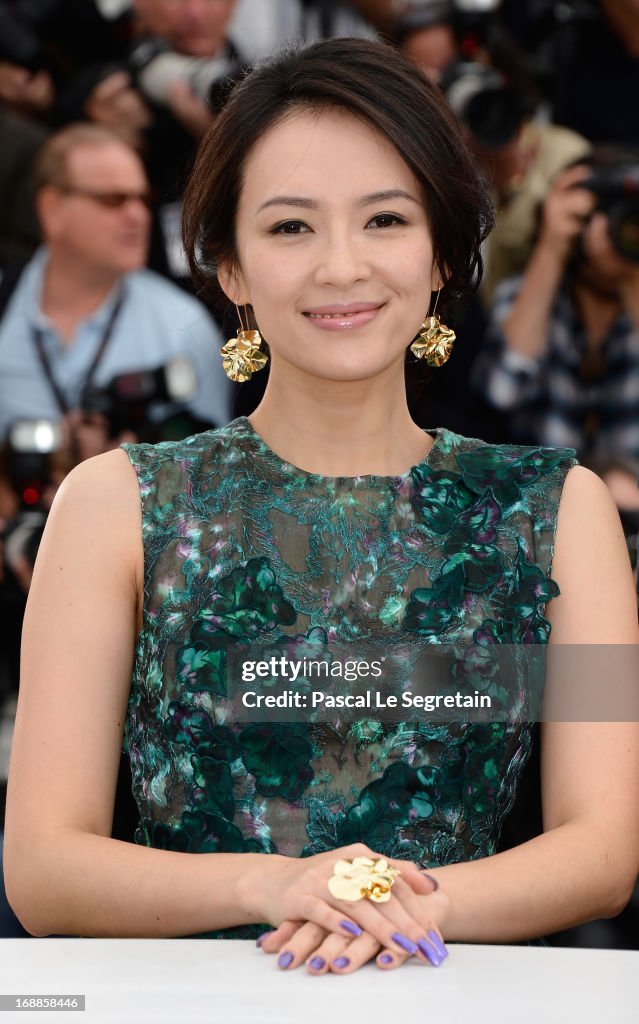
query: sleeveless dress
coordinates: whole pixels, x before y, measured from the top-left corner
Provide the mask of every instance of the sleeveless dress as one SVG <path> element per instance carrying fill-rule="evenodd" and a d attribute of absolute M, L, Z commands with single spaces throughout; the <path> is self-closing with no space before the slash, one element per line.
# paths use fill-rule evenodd
<path fill-rule="evenodd" d="M 304 653 L 318 638 L 353 647 L 363 643 L 458 644 L 479 650 L 485 644 L 545 645 L 551 632 L 544 605 L 560 591 L 550 576 L 558 506 L 565 475 L 576 462 L 574 450 L 488 444 L 439 427 L 426 459 L 401 476 L 326 477 L 301 470 L 277 457 L 244 416 L 223 427 L 175 442 L 123 446 L 137 474 L 141 491 L 145 581 L 143 623 L 138 639 L 122 747 L 130 758 L 133 791 L 140 817 L 135 843 L 180 852 L 261 852 L 303 857 L 361 841 L 380 854 L 436 866 L 492 855 L 531 748 L 531 725 L 521 721 L 433 723 L 425 714 L 390 723 L 371 712 L 343 723 L 238 720 L 226 690 L 225 653 L 233 643 L 271 646 L 279 640 Z M 259 924 L 208 932 L 205 937 L 250 938 L 269 927 Z"/>

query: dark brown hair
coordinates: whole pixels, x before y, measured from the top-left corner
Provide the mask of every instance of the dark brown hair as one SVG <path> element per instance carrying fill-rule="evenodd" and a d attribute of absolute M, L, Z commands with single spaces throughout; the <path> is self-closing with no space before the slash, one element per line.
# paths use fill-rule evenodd
<path fill-rule="evenodd" d="M 391 142 L 423 187 L 433 244 L 434 261 L 447 277 L 437 312 L 478 285 L 483 270 L 480 246 L 493 224 L 492 205 L 486 185 L 480 178 L 456 120 L 438 87 L 432 84 L 417 67 L 395 49 L 383 43 L 347 38 L 327 40 L 283 53 L 254 69 L 235 87 L 228 102 L 204 138 L 184 197 L 183 236 L 191 272 L 197 285 L 205 292 L 214 278 L 216 264 L 236 262 L 235 223 L 246 158 L 258 140 L 295 108 L 343 108 L 370 124 Z"/>

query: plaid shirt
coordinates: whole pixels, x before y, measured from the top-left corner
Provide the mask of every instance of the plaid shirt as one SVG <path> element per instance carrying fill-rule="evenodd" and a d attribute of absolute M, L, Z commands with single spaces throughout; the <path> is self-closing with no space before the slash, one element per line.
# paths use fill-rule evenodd
<path fill-rule="evenodd" d="M 619 314 L 601 344 L 601 365 L 590 372 L 585 372 L 586 335 L 565 284 L 558 293 L 550 315 L 546 350 L 537 358 L 530 358 L 508 349 L 501 326 L 510 312 L 521 287 L 522 276 L 504 280 L 496 291 L 484 347 L 472 369 L 472 385 L 490 405 L 510 415 L 512 442 L 575 448 L 581 461 L 619 461 L 639 470 L 639 333 L 627 314 Z"/>

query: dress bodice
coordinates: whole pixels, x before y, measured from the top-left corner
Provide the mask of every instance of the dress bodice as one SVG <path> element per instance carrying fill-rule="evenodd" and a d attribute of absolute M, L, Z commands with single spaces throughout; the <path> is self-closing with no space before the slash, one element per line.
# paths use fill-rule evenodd
<path fill-rule="evenodd" d="M 550 575 L 558 505 L 565 474 L 576 461 L 573 450 L 494 445 L 438 428 L 426 459 L 401 476 L 323 477 L 292 466 L 269 449 L 245 416 L 225 426 L 175 443 L 123 445 L 138 476 L 141 491 L 145 578 L 143 624 L 138 638 L 123 745 L 130 758 L 134 793 L 140 816 L 136 843 L 182 852 L 274 852 L 304 857 L 360 841 L 384 855 L 438 865 L 492 855 L 530 748 L 530 726 L 523 722 L 433 722 L 425 715 L 390 722 L 367 712 L 346 722 L 248 721 L 235 717 L 225 674 L 229 644 L 282 644 L 305 655 L 319 639 L 353 650 L 366 643 L 419 645 L 546 644 L 550 631 L 544 605 L 560 591 Z M 253 926 L 208 934 L 245 938 L 260 930 Z"/>

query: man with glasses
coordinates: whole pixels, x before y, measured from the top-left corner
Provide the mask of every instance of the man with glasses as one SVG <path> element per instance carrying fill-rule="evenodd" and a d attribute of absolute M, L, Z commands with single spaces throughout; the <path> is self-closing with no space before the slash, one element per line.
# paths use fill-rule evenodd
<path fill-rule="evenodd" d="M 201 423 L 223 425 L 230 417 L 230 387 L 216 356 L 223 341 L 213 320 L 195 298 L 145 268 L 149 234 L 148 187 L 144 169 L 136 153 L 106 129 L 93 125 L 74 125 L 63 130 L 45 143 L 36 165 L 36 201 L 44 242 L 15 285 L 0 324 L 0 443 L 15 420 L 42 418 L 61 422 L 68 438 L 72 435 L 80 460 L 115 446 L 122 438 L 110 436 L 104 418 L 82 412 L 82 398 L 88 387 L 105 387 L 118 374 L 161 367 L 178 355 L 190 358 L 199 387 L 185 407 Z M 158 416 L 172 411 L 166 406 L 154 410 Z"/>

